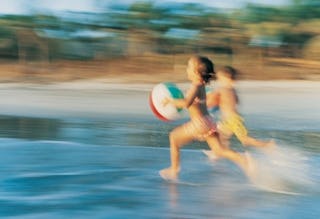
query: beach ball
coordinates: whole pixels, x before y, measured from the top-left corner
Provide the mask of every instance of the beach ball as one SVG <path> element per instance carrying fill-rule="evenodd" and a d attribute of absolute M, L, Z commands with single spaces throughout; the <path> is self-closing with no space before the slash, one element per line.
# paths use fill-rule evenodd
<path fill-rule="evenodd" d="M 167 82 L 165 83 L 160 83 L 153 87 L 149 97 L 149 104 L 152 111 L 155 116 L 159 119 L 163 121 L 171 121 L 176 120 L 181 118 L 183 109 L 175 107 L 174 105 L 169 103 L 164 106 L 163 104 L 163 100 L 168 97 L 170 98 L 179 99 L 184 98 L 183 92 L 173 83 Z"/>

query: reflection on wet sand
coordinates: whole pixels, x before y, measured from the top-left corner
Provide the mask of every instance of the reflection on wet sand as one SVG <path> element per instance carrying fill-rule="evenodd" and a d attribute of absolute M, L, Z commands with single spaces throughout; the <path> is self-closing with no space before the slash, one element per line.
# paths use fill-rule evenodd
<path fill-rule="evenodd" d="M 0 116 L 0 137 L 7 138 L 15 138 L 28 139 L 32 140 L 33 139 L 37 140 L 42 139 L 54 139 L 59 138 L 59 133 L 61 130 L 62 125 L 61 121 L 56 119 L 34 118 L 25 117 L 7 116 Z"/>

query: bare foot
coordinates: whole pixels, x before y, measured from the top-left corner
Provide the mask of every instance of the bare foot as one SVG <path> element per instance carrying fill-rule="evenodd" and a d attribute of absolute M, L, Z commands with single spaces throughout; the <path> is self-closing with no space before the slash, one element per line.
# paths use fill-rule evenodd
<path fill-rule="evenodd" d="M 213 161 L 218 160 L 218 157 L 213 151 L 209 150 L 202 150 L 202 151 L 209 159 Z"/>
<path fill-rule="evenodd" d="M 178 173 L 179 171 L 174 170 L 170 167 L 165 169 L 164 169 L 160 171 L 159 172 L 160 175 L 163 179 L 171 181 L 176 181 L 178 177 Z"/>

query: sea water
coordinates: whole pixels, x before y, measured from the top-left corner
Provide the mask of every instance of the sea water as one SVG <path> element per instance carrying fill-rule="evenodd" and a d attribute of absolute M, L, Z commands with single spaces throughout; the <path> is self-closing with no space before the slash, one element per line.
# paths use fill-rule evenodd
<path fill-rule="evenodd" d="M 139 89 L 128 91 L 120 90 L 127 95 L 118 96 L 115 87 L 112 92 L 99 92 L 101 96 L 109 99 L 114 104 L 122 98 L 127 101 L 138 100 L 140 104 L 130 111 L 122 105 L 112 105 L 117 111 L 108 111 L 106 104 L 106 113 L 98 116 L 87 108 L 80 113 L 70 115 L 67 110 L 45 116 L 43 111 L 37 117 L 35 110 L 31 116 L 20 111 L 12 114 L 4 113 L 0 118 L 0 217 L 5 218 L 183 218 L 313 218 L 319 218 L 320 191 L 319 187 L 320 177 L 320 109 L 317 88 L 289 86 L 285 88 L 270 83 L 258 88 L 245 84 L 240 87 L 241 102 L 240 109 L 246 121 L 250 134 L 259 139 L 274 139 L 278 146 L 273 151 L 264 151 L 253 148 L 243 148 L 234 137 L 231 142 L 232 147 L 241 152 L 248 150 L 257 165 L 258 174 L 254 180 L 249 179 L 232 163 L 226 160 L 211 161 L 200 151 L 208 146 L 202 142 L 192 142 L 181 150 L 182 169 L 179 182 L 166 182 L 158 176 L 158 171 L 170 164 L 168 134 L 175 126 L 184 122 L 187 118 L 170 123 L 165 123 L 155 118 L 149 110 L 147 101 L 148 89 Z M 78 97 L 77 101 L 86 101 Z"/>

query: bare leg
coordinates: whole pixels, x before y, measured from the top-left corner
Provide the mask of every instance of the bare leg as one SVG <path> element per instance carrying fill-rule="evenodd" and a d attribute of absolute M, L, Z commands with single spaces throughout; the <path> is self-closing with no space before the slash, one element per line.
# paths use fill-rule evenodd
<path fill-rule="evenodd" d="M 247 176 L 251 177 L 253 168 L 252 167 L 252 163 L 248 156 L 243 156 L 240 154 L 228 148 L 223 148 L 221 145 L 217 136 L 212 135 L 207 138 L 207 142 L 209 146 L 214 152 L 217 156 L 221 157 L 226 158 L 232 161 L 237 165 L 244 171 Z"/>
<path fill-rule="evenodd" d="M 226 135 L 224 134 L 219 132 L 218 136 L 219 138 L 220 143 L 221 143 L 223 148 L 228 149 L 230 148 L 230 137 L 231 137 L 230 135 Z"/>
<path fill-rule="evenodd" d="M 219 140 L 221 147 L 225 149 L 229 149 L 230 147 L 230 142 L 229 140 L 231 136 L 230 135 L 226 135 L 222 133 L 218 133 Z M 219 158 L 219 157 L 212 148 L 211 150 L 203 150 L 203 153 L 208 156 L 209 159 L 212 160 L 218 160 Z"/>
<path fill-rule="evenodd" d="M 170 150 L 171 166 L 167 168 L 160 171 L 159 173 L 162 178 L 169 180 L 176 180 L 178 176 L 178 174 L 180 170 L 180 147 L 181 147 L 193 140 L 193 136 L 186 132 L 183 126 L 176 127 L 170 134 L 169 138 L 170 142 Z"/>
<path fill-rule="evenodd" d="M 244 146 L 248 146 L 263 147 L 270 147 L 275 146 L 275 144 L 274 140 L 266 141 L 258 140 L 249 136 L 244 136 L 246 137 L 243 137 L 239 139 Z"/>

